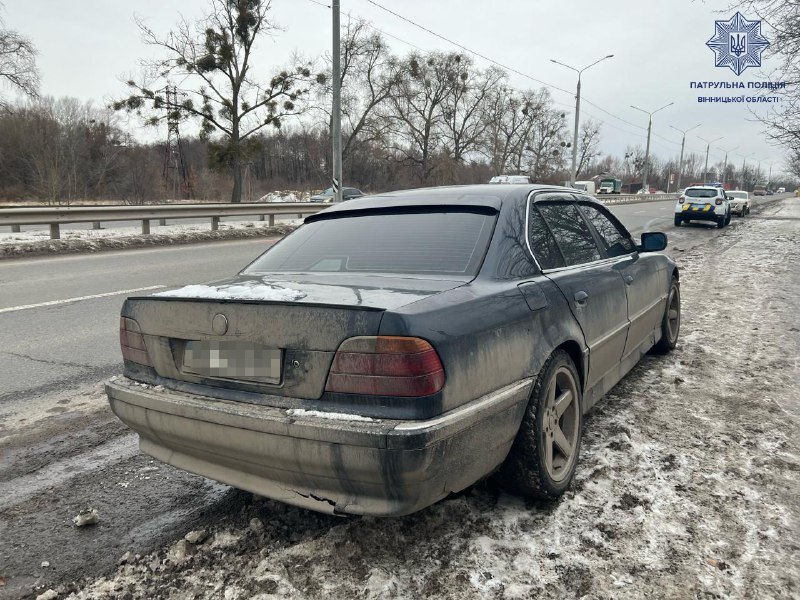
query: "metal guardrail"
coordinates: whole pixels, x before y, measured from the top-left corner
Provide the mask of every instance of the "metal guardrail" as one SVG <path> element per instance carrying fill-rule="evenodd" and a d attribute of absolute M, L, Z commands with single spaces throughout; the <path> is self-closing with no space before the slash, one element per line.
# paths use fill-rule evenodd
<path fill-rule="evenodd" d="M 262 222 L 268 217 L 270 226 L 274 225 L 276 215 L 297 214 L 298 218 L 324 210 L 328 205 L 317 203 L 240 203 L 236 204 L 206 204 L 123 206 L 80 206 L 64 207 L 0 208 L 0 225 L 11 226 L 13 232 L 19 232 L 22 225 L 50 225 L 50 239 L 60 239 L 60 225 L 68 223 L 93 223 L 94 229 L 100 229 L 100 222 L 117 221 L 141 221 L 142 235 L 150 234 L 150 220 L 158 220 L 162 226 L 167 219 L 211 218 L 211 230 L 218 230 L 220 217 L 243 216 L 258 216 Z"/>
<path fill-rule="evenodd" d="M 605 204 L 613 205 L 618 204 L 625 204 L 644 203 L 656 201 L 673 200 L 677 201 L 678 195 L 676 191 L 675 193 L 655 194 L 595 194 L 594 197 Z"/>
<path fill-rule="evenodd" d="M 165 225 L 167 219 L 211 218 L 211 230 L 218 230 L 220 217 L 243 216 L 258 216 L 262 222 L 268 217 L 270 226 L 274 225 L 276 215 L 296 214 L 300 217 L 322 211 L 327 205 L 319 203 L 239 203 L 235 204 L 197 204 L 129 206 L 92 206 L 0 208 L 0 226 L 10 226 L 13 232 L 19 232 L 22 225 L 50 225 L 50 239 L 60 239 L 60 225 L 68 223 L 93 223 L 94 229 L 100 229 L 100 223 L 111 221 L 141 221 L 141 232 L 145 235 L 150 234 L 150 220 L 158 220 L 161 225 Z M 677 198 L 677 194 L 623 195 L 603 194 L 594 196 L 605 204 L 611 205 L 654 202 Z"/>

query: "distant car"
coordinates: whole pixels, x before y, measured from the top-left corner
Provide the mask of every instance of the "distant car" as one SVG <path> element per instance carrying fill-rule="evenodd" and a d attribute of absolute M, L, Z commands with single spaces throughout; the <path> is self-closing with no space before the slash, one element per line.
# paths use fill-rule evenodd
<path fill-rule="evenodd" d="M 169 464 L 280 501 L 331 514 L 402 515 L 417 511 L 496 471 L 507 489 L 531 497 L 555 499 L 568 489 L 578 463 L 583 417 L 649 350 L 667 354 L 678 342 L 681 314 L 678 268 L 662 251 L 668 243 L 664 233 L 644 232 L 639 244 L 609 210 L 591 197 L 553 186 L 481 185 L 403 191 L 360 199 L 319 212 L 232 278 L 210 285 L 194 285 L 156 295 L 127 298 L 121 312 L 120 337 L 125 376 L 107 381 L 106 390 L 113 412 L 139 434 L 141 451 Z"/>
<path fill-rule="evenodd" d="M 786 191 L 785 187 L 779 187 L 776 191 L 776 193 L 781 194 L 785 193 Z"/>
<path fill-rule="evenodd" d="M 750 202 L 749 193 L 745 191 L 728 191 L 727 195 L 729 199 L 732 213 L 736 214 L 741 217 L 743 217 L 750 213 Z"/>
<path fill-rule="evenodd" d="M 641 195 L 650 194 L 650 192 L 649 190 L 645 188 L 640 188 L 636 193 L 637 195 Z"/>
<path fill-rule="evenodd" d="M 755 196 L 765 196 L 767 191 L 765 186 L 763 185 L 757 185 L 754 187 L 753 194 Z"/>
<path fill-rule="evenodd" d="M 767 190 L 766 193 L 767 197 L 768 196 L 774 195 L 774 191 L 772 190 Z"/>
<path fill-rule="evenodd" d="M 521 175 L 499 175 L 491 178 L 488 183 L 493 184 L 530 184 L 531 180 L 529 176 Z"/>
<path fill-rule="evenodd" d="M 711 221 L 716 223 L 719 229 L 729 224 L 731 219 L 731 209 L 730 204 L 723 189 L 711 186 L 695 186 L 686 188 L 683 195 L 679 198 L 675 207 L 674 225 L 679 228 L 684 222 L 697 221 Z"/>
<path fill-rule="evenodd" d="M 332 187 L 326 189 L 320 193 L 310 197 L 310 202 L 324 202 L 328 203 L 333 202 L 334 195 Z M 364 196 L 363 192 L 355 188 L 342 188 L 342 197 L 343 201 L 361 197 Z"/>

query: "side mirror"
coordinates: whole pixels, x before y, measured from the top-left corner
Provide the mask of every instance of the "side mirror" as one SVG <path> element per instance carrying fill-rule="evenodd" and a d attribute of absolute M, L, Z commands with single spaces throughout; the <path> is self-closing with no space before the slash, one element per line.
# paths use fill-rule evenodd
<path fill-rule="evenodd" d="M 665 250 L 668 242 L 667 235 L 661 232 L 646 232 L 641 234 L 641 243 L 637 249 L 640 252 L 656 252 Z"/>

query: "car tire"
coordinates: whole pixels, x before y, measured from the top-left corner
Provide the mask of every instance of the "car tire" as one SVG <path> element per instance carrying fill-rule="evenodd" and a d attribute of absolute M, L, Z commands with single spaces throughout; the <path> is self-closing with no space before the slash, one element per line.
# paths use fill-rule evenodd
<path fill-rule="evenodd" d="M 725 225 L 729 225 L 731 221 L 732 217 L 732 213 L 729 211 L 726 218 Z"/>
<path fill-rule="evenodd" d="M 722 216 L 717 218 L 717 227 L 721 229 L 722 228 L 726 225 L 726 216 Z"/>
<path fill-rule="evenodd" d="M 745 207 L 743 207 L 740 213 L 740 217 L 745 217 L 748 213 L 747 208 Z"/>
<path fill-rule="evenodd" d="M 674 223 L 675 227 L 679 227 L 681 226 L 683 221 L 682 217 L 676 215 L 674 218 Z"/>
<path fill-rule="evenodd" d="M 672 351 L 676 346 L 680 331 L 681 311 L 680 289 L 678 280 L 673 276 L 671 283 L 661 324 L 661 338 L 653 347 L 652 352 L 655 354 L 666 354 Z"/>
<path fill-rule="evenodd" d="M 556 350 L 547 360 L 538 375 L 521 425 L 508 456 L 500 469 L 499 480 L 502 487 L 510 492 L 537 499 L 554 500 L 567 490 L 573 478 L 578 460 L 583 421 L 580 379 L 571 357 L 564 350 Z"/>

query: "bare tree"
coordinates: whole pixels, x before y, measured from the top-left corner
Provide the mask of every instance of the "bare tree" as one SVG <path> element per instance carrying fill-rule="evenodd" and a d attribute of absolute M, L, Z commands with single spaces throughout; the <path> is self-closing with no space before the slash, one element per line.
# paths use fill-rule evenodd
<path fill-rule="evenodd" d="M 530 99 L 520 95 L 515 89 L 502 85 L 494 88 L 491 92 L 484 115 L 486 133 L 484 138 L 483 153 L 489 159 L 492 171 L 496 175 L 501 174 L 511 168 L 512 157 L 525 145 L 522 139 L 523 133 L 530 122 L 529 115 L 533 112 L 539 110 L 538 106 L 531 104 Z"/>
<path fill-rule="evenodd" d="M 4 82 L 14 90 L 33 98 L 38 98 L 40 81 L 36 61 L 37 50 L 30 39 L 13 30 L 5 29 L 0 19 L 0 81 Z M 0 95 L 0 109 L 8 110 L 8 104 Z"/>
<path fill-rule="evenodd" d="M 258 147 L 258 141 L 252 136 L 267 126 L 280 127 L 282 118 L 299 113 L 298 101 L 307 91 L 311 72 L 308 65 L 302 65 L 290 70 L 283 70 L 271 77 L 256 76 L 253 72 L 254 66 L 251 62 L 255 43 L 276 29 L 266 17 L 270 7 L 270 0 L 211 0 L 211 13 L 194 23 L 181 19 L 174 30 L 165 37 L 160 37 L 140 19 L 136 20 L 145 44 L 156 47 L 166 52 L 167 58 L 143 63 L 150 75 L 140 82 L 127 81 L 133 92 L 129 97 L 114 104 L 114 109 L 140 112 L 145 107 L 161 113 L 150 117 L 148 123 L 155 125 L 168 117 L 200 120 L 201 136 L 209 141 L 209 160 L 213 167 L 228 169 L 233 177 L 232 202 L 241 202 L 243 167 Z M 167 95 L 164 89 L 153 89 L 162 85 L 169 86 L 175 81 L 182 82 L 175 95 Z"/>
<path fill-rule="evenodd" d="M 399 154 L 403 160 L 416 165 L 420 182 L 428 182 L 435 167 L 434 156 L 441 148 L 440 130 L 443 118 L 441 107 L 446 98 L 461 79 L 463 57 L 456 53 L 433 52 L 426 55 L 411 53 L 400 66 L 408 75 L 401 83 L 398 94 L 391 97 L 386 115 L 389 125 L 389 147 Z"/>
<path fill-rule="evenodd" d="M 589 119 L 583 123 L 580 130 L 578 145 L 578 150 L 577 173 L 582 173 L 588 168 L 590 164 L 600 153 L 599 149 L 600 143 L 600 133 L 601 125 Z"/>
<path fill-rule="evenodd" d="M 472 59 L 465 57 L 460 62 L 461 71 L 457 79 L 442 103 L 443 129 L 446 140 L 446 150 L 456 164 L 462 163 L 465 156 L 478 149 L 488 125 L 484 117 L 490 98 L 490 93 L 508 76 L 503 70 L 493 67 L 483 70 L 475 68 Z"/>
<path fill-rule="evenodd" d="M 781 60 L 774 72 L 762 74 L 771 82 L 784 82 L 786 87 L 768 91 L 779 98 L 779 102 L 769 104 L 770 108 L 766 113 L 758 113 L 754 115 L 766 125 L 768 134 L 772 139 L 796 152 L 800 152 L 800 94 L 796 91 L 800 81 L 800 0 L 746 0 L 734 3 L 737 7 L 757 14 L 772 30 L 768 53 Z"/>
<path fill-rule="evenodd" d="M 545 88 L 535 93 L 530 93 L 528 102 L 539 109 L 530 112 L 528 116 L 528 124 L 525 128 L 522 139 L 523 143 L 518 151 L 517 160 L 517 169 L 522 170 L 523 164 L 527 164 L 527 170 L 538 181 L 545 181 L 550 178 L 563 166 L 566 152 L 571 147 L 571 143 L 565 139 L 567 130 L 566 115 L 563 111 L 553 108 L 549 92 Z"/>
<path fill-rule="evenodd" d="M 389 52 L 389 48 L 380 32 L 373 29 L 369 23 L 362 19 L 348 21 L 342 36 L 340 61 L 341 109 L 344 143 L 342 149 L 342 161 L 347 162 L 357 142 L 371 142 L 380 139 L 386 122 L 378 114 L 377 109 L 393 95 L 397 93 L 403 76 L 398 60 Z M 332 128 L 329 108 L 332 91 L 329 77 L 320 87 L 320 96 L 325 99 L 321 107 L 328 117 L 328 130 Z"/>

